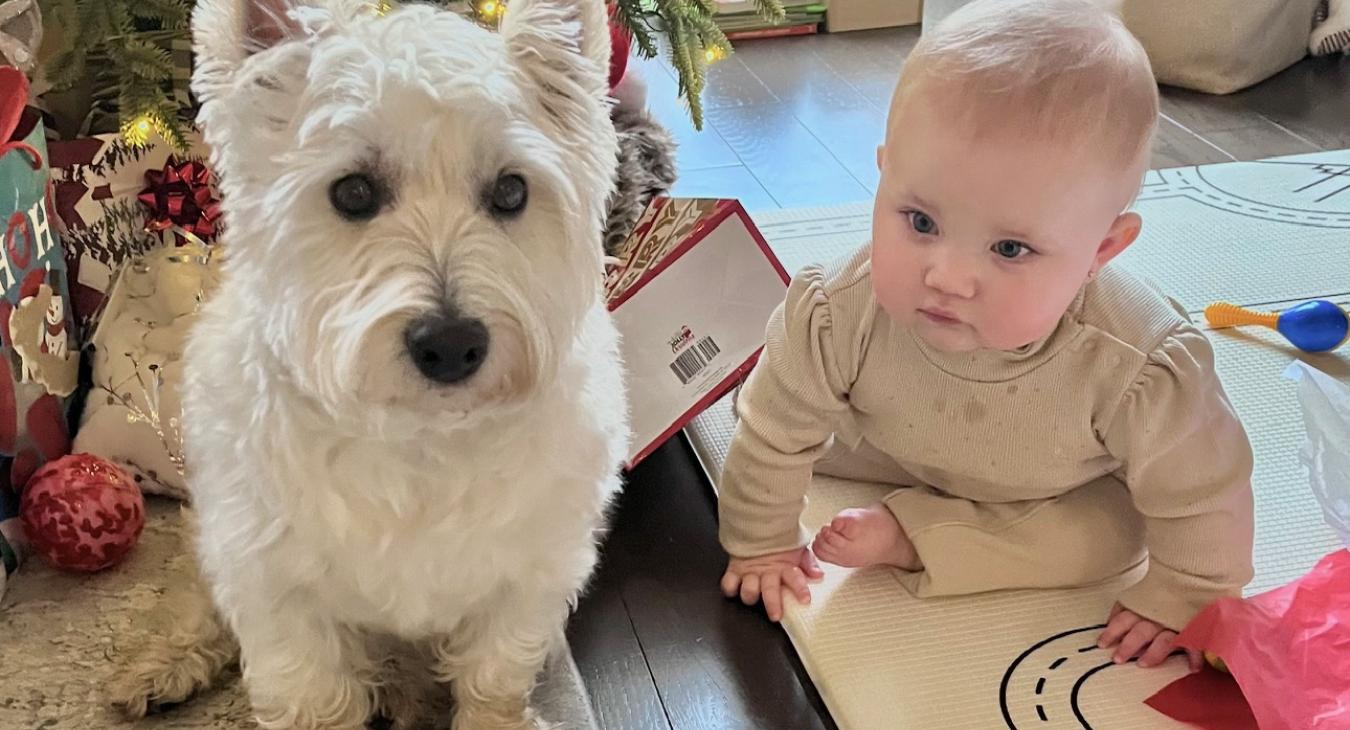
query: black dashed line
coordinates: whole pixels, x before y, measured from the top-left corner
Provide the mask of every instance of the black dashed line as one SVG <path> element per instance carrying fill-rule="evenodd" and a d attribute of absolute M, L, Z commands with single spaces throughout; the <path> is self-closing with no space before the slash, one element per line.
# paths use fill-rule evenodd
<path fill-rule="evenodd" d="M 1043 705 L 1037 704 L 1036 708 L 1039 719 L 1043 722 L 1047 722 L 1049 721 L 1046 713 L 1044 709 Z"/>
<path fill-rule="evenodd" d="M 1044 687 L 1046 682 L 1046 677 L 1040 677 L 1035 688 L 1035 694 L 1039 695 L 1043 694 Z"/>
<path fill-rule="evenodd" d="M 1068 657 L 1059 657 L 1055 662 L 1050 665 L 1049 670 L 1054 670 L 1056 669 L 1068 660 Z"/>

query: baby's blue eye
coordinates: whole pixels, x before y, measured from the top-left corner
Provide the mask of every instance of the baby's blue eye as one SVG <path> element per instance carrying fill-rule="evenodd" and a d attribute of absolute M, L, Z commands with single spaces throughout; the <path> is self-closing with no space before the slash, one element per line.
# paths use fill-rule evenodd
<path fill-rule="evenodd" d="M 1011 240 L 1003 240 L 996 243 L 993 248 L 994 252 L 1000 256 L 1007 259 L 1017 259 L 1033 252 L 1027 245 L 1017 241 Z"/>
<path fill-rule="evenodd" d="M 924 235 L 930 235 L 936 233 L 937 229 L 936 223 L 931 217 L 924 213 L 919 211 L 909 211 L 910 223 L 913 229 L 917 232 Z"/>

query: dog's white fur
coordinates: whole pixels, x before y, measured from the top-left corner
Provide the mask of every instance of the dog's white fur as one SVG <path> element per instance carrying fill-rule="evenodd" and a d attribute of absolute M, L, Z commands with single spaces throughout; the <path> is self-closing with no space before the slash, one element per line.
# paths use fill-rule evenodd
<path fill-rule="evenodd" d="M 198 558 L 227 632 L 199 613 L 131 667 L 113 699 L 134 715 L 153 703 L 178 701 L 207 683 L 232 656 L 229 633 L 237 636 L 249 696 L 263 728 L 361 729 L 376 710 L 401 712 L 377 645 L 385 636 L 429 648 L 436 679 L 451 683 L 458 729 L 536 727 L 526 698 L 596 560 L 596 542 L 627 446 L 628 428 L 616 333 L 601 297 L 601 223 L 613 182 L 616 142 L 605 99 L 609 42 L 602 0 L 514 0 L 498 34 L 429 6 L 406 6 L 379 17 L 361 0 L 297 7 L 275 0 L 203 0 L 193 18 L 198 63 L 193 87 L 204 102 L 200 119 L 221 180 L 228 235 L 222 285 L 204 307 L 187 349 L 183 421 L 189 485 L 199 525 Z M 462 384 L 439 385 L 422 376 L 405 352 L 404 333 L 412 320 L 447 306 L 486 323 L 492 344 L 480 371 Z M 354 171 L 366 171 L 389 188 L 387 204 L 367 223 L 344 220 L 328 201 L 331 183 Z M 518 218 L 497 218 L 484 206 L 485 193 L 502 172 L 520 173 L 529 183 L 529 202 Z"/>

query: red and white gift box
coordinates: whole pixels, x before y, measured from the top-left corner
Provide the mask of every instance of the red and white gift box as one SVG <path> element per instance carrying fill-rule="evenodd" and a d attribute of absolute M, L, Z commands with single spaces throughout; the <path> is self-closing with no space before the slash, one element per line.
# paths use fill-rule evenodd
<path fill-rule="evenodd" d="M 622 339 L 633 434 L 628 463 L 631 469 L 745 377 L 762 351 L 767 320 L 784 299 L 789 276 L 739 202 L 730 199 L 654 198 L 625 244 L 622 263 L 611 270 L 606 279 L 606 295 Z"/>

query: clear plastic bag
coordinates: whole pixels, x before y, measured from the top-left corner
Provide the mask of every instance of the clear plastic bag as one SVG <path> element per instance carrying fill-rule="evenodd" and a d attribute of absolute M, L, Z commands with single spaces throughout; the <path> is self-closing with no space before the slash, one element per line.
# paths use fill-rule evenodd
<path fill-rule="evenodd" d="M 1297 359 L 1285 370 L 1284 377 L 1298 382 L 1298 396 L 1304 415 L 1307 438 L 1300 454 L 1308 468 L 1312 489 L 1325 514 L 1326 519 L 1346 546 L 1350 548 L 1350 385 Z"/>

